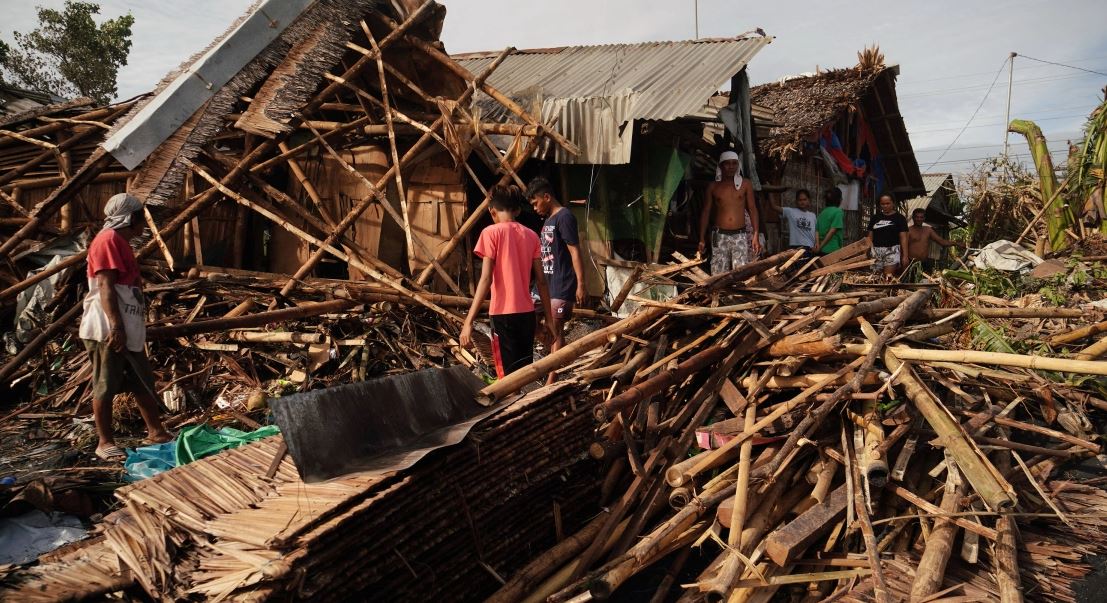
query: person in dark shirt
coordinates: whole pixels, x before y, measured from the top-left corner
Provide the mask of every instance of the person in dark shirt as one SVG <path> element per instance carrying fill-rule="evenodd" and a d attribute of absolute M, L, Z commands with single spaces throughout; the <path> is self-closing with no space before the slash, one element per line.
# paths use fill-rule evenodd
<path fill-rule="evenodd" d="M 552 354 L 564 345 L 564 325 L 571 317 L 574 306 L 583 304 L 586 299 L 586 293 L 582 261 L 580 253 L 577 221 L 569 209 L 563 206 L 554 195 L 553 186 L 545 178 L 536 178 L 528 184 L 527 197 L 537 213 L 546 218 L 540 234 L 541 258 L 544 273 L 549 286 L 554 324 L 550 330 L 554 335 L 549 347 Z M 549 384 L 554 381 L 555 376 L 552 372 L 548 379 Z"/>
<path fill-rule="evenodd" d="M 906 219 L 895 210 L 895 204 L 891 195 L 886 193 L 879 198 L 879 211 L 870 219 L 868 238 L 872 248 L 872 256 L 875 261 L 872 268 L 874 272 L 882 272 L 886 279 L 891 279 L 900 271 L 906 268 L 908 260 L 906 253 L 908 227 Z"/>

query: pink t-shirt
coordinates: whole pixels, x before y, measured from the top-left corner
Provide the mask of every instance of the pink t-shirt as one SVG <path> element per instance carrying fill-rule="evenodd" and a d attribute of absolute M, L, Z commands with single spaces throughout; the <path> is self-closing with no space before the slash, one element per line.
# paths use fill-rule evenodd
<path fill-rule="evenodd" d="M 492 258 L 494 262 L 491 290 L 490 315 L 514 314 L 534 311 L 534 305 L 530 293 L 531 275 L 534 260 L 540 259 L 540 248 L 538 236 L 530 229 L 517 222 L 503 222 L 485 228 L 481 233 L 475 248 L 475 253 L 482 258 Z"/>
<path fill-rule="evenodd" d="M 116 283 L 125 286 L 135 285 L 140 276 L 139 266 L 129 242 L 112 229 L 105 229 L 100 231 L 89 245 L 87 259 L 87 277 L 93 279 L 98 272 L 109 269 L 117 271 Z"/>

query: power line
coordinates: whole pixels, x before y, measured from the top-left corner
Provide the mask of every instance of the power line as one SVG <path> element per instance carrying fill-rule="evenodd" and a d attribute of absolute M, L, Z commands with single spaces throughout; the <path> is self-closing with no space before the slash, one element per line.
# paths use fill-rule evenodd
<path fill-rule="evenodd" d="M 980 161 L 997 158 L 997 156 L 993 156 L 975 157 L 971 158 L 955 159 L 940 161 L 932 163 L 924 172 L 930 170 L 928 169 L 934 165 L 941 164 L 964 163 L 976 161 Z M 1027 152 L 1025 153 L 1010 153 L 1007 157 L 1018 158 L 1031 158 L 1031 154 Z M 1050 151 L 1051 156 L 1062 153 L 1068 154 L 1068 149 L 1059 149 Z"/>
<path fill-rule="evenodd" d="M 927 168 L 927 171 L 936 164 L 938 160 L 941 160 L 949 149 L 953 146 L 975 118 L 984 104 L 1003 70 L 1010 58 L 1006 57 L 1000 67 L 997 71 L 991 85 L 978 106 L 964 126 L 950 144 L 948 148 Z"/>
<path fill-rule="evenodd" d="M 1033 121 L 1041 122 L 1068 119 L 1082 116 L 1086 118 L 1089 113 L 1077 113 L 1066 115 L 1034 119 Z M 908 128 L 909 133 L 939 132 L 956 130 L 959 128 L 954 127 L 950 128 L 943 128 L 921 129 Z M 970 128 L 980 128 L 1007 125 L 1003 122 L 991 122 L 972 126 Z"/>
<path fill-rule="evenodd" d="M 906 83 L 910 84 L 954 79 L 961 79 L 965 78 L 992 74 L 989 70 L 988 72 L 974 72 L 923 79 L 919 79 L 911 78 L 909 74 L 905 74 L 902 79 Z M 1071 59 L 1067 59 L 1071 62 L 1082 62 L 1095 61 L 1107 59 L 1107 55 L 1102 56 L 1090 57 Z M 1022 70 L 1044 69 L 1048 67 L 1044 66 L 1038 66 L 1036 67 L 1028 67 Z"/>
<path fill-rule="evenodd" d="M 1020 86 L 1035 86 L 1062 81 L 1077 80 L 1087 77 L 1095 72 L 1087 74 L 1057 75 L 1017 79 L 1013 83 Z M 930 96 L 954 94 L 983 89 L 987 85 L 982 85 L 966 86 L 955 88 L 935 90 L 898 95 L 898 98 L 921 98 Z"/>
<path fill-rule="evenodd" d="M 1077 110 L 1081 112 L 1075 115 L 1090 115 L 1095 108 L 1099 103 L 1088 102 L 1090 103 L 1074 106 L 1051 108 L 1045 108 L 1039 111 L 1035 111 L 1020 113 L 1023 118 L 1032 119 L 1062 117 L 1068 117 L 1074 115 L 1070 112 Z M 961 122 L 941 121 L 939 122 L 932 122 L 912 124 L 911 128 L 916 130 L 948 125 L 954 123 L 959 123 Z M 1003 115 L 1002 113 L 992 113 L 988 112 L 978 117 L 999 117 Z"/>
<path fill-rule="evenodd" d="M 1044 60 L 1021 54 L 1017 56 L 1042 63 L 1059 66 L 1094 74 L 1107 77 L 1107 73 L 1102 72 L 1066 64 Z"/>
<path fill-rule="evenodd" d="M 953 150 L 977 149 L 1000 147 L 1004 146 L 1003 143 L 996 143 L 994 144 L 972 145 L 960 145 L 953 147 Z M 1051 138 L 1055 140 L 1072 138 L 1068 133 L 1056 133 L 1054 134 L 1047 134 L 1046 139 Z M 921 153 L 939 151 L 944 149 L 944 147 L 932 147 L 926 148 L 913 149 L 916 154 Z M 1082 134 L 1080 133 L 1072 133 L 1075 134 Z"/>

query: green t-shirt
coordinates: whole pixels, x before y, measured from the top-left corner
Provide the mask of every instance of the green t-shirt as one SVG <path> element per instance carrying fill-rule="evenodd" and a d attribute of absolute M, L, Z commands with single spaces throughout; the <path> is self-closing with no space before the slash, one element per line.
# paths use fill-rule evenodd
<path fill-rule="evenodd" d="M 820 252 L 826 254 L 837 250 L 842 247 L 842 236 L 844 212 L 840 207 L 829 206 L 823 209 L 819 214 L 817 218 L 816 228 L 818 235 L 818 240 L 821 241 L 832 228 L 837 229 L 834 234 L 821 249 Z"/>

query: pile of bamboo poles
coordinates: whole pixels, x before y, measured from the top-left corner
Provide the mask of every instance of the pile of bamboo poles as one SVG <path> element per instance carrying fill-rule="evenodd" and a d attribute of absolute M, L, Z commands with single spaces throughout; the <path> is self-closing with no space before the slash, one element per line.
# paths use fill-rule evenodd
<path fill-rule="evenodd" d="M 700 282 L 669 302 L 653 302 L 599 336 L 604 341 L 546 357 L 542 369 L 573 363 L 565 372 L 604 396 L 593 409 L 598 434 L 589 451 L 603 466 L 602 513 L 513 575 L 489 601 L 681 600 L 738 601 L 799 600 L 920 601 L 939 596 L 976 600 L 1074 601 L 1073 582 L 1091 570 L 1080 555 L 1107 552 L 1107 495 L 1091 481 L 1062 477 L 1059 471 L 1080 463 L 1095 463 L 1102 446 L 1092 422 L 1107 405 L 1090 380 L 1107 374 L 1107 362 L 956 349 L 968 313 L 980 320 L 1045 321 L 1085 338 L 1095 329 L 1076 330 L 1095 312 L 1085 308 L 936 308 L 933 286 L 846 285 L 833 274 L 857 263 L 856 250 L 815 262 L 787 252 L 720 277 L 689 276 Z M 495 383 L 484 392 L 494 399 L 500 392 Z"/>

